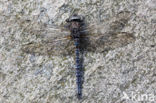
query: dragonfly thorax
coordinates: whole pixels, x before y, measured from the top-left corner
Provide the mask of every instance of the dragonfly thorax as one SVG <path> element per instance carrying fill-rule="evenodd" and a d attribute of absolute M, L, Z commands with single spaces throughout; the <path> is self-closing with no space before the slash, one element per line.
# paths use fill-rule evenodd
<path fill-rule="evenodd" d="M 74 38 L 80 38 L 81 25 L 80 22 L 76 21 L 72 21 L 70 24 L 70 28 L 71 36 Z"/>
<path fill-rule="evenodd" d="M 73 29 L 78 31 L 80 28 L 80 22 L 76 21 L 72 21 L 70 27 L 71 31 Z"/>

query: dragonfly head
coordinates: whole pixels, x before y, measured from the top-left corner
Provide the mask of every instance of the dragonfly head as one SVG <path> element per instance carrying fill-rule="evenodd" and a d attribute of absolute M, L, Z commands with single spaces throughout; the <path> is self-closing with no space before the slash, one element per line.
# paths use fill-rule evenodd
<path fill-rule="evenodd" d="M 66 18 L 66 22 L 69 22 L 67 23 L 75 21 L 76 22 L 83 22 L 84 18 L 82 16 L 75 14 L 74 14 L 71 16 L 67 19 Z"/>
<path fill-rule="evenodd" d="M 72 33 L 77 33 L 81 28 L 84 21 L 84 18 L 82 16 L 75 14 L 74 14 L 71 16 L 67 19 L 66 18 L 66 22 L 69 24 L 69 28 Z"/>

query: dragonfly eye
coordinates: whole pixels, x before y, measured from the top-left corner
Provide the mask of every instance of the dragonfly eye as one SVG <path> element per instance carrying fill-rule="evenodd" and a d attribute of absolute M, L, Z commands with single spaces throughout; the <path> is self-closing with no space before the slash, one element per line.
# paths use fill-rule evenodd
<path fill-rule="evenodd" d="M 76 14 L 73 15 L 67 19 L 66 18 L 66 22 L 73 22 L 71 21 L 82 22 L 83 21 L 83 17 Z"/>

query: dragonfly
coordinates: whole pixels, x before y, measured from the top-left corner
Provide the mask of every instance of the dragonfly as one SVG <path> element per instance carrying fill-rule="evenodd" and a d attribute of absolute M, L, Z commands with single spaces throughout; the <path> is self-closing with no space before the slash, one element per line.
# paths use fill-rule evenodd
<path fill-rule="evenodd" d="M 75 52 L 75 64 L 76 74 L 77 94 L 77 98 L 80 99 L 82 98 L 82 82 L 83 84 L 82 75 L 82 67 L 80 59 L 80 54 L 84 51 L 91 52 L 95 52 L 102 53 L 106 51 L 110 50 L 127 45 L 128 44 L 134 42 L 135 38 L 133 34 L 134 33 L 122 32 L 122 31 L 126 26 L 131 16 L 131 13 L 127 11 L 122 11 L 117 14 L 114 19 L 110 22 L 111 19 L 101 23 L 93 23 L 87 24 L 85 21 L 85 16 L 77 15 L 79 14 L 74 14 L 70 16 L 66 20 L 66 24 L 62 30 L 62 26 L 53 26 L 46 24 L 43 25 L 37 33 L 37 35 L 39 35 L 41 39 L 41 41 L 35 42 L 30 42 L 22 46 L 22 51 L 28 53 L 36 53 L 40 55 L 53 55 L 58 56 L 62 55 L 64 56 L 69 55 L 73 55 Z"/>

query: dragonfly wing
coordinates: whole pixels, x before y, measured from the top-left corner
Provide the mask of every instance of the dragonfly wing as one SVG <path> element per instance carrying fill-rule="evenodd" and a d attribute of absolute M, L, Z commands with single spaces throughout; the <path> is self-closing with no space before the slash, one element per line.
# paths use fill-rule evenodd
<path fill-rule="evenodd" d="M 26 44 L 23 44 L 21 49 L 22 49 L 23 52 L 30 53 L 35 53 L 41 55 L 56 55 L 56 56 L 60 55 L 64 55 L 71 54 L 74 50 L 73 42 L 68 38 L 70 34 L 70 32 L 66 30 L 68 29 L 63 29 L 63 27 L 54 26 L 40 23 L 36 22 L 37 28 L 39 29 L 34 28 L 30 30 L 32 31 L 28 34 L 32 34 L 29 36 L 33 35 L 37 35 L 36 36 L 38 40 L 38 42 L 30 42 Z"/>
<path fill-rule="evenodd" d="M 64 38 L 62 39 L 52 39 L 45 41 L 44 40 L 40 42 L 32 42 L 22 45 L 22 48 L 21 48 L 23 52 L 30 53 L 32 54 L 33 53 L 41 55 L 49 55 L 60 56 L 71 55 L 74 51 L 74 46 L 72 41 L 68 39 Z"/>
<path fill-rule="evenodd" d="M 54 26 L 49 25 L 43 25 L 45 26 L 40 26 L 42 27 L 38 29 L 40 30 L 36 30 L 39 31 L 39 33 L 35 35 L 37 35 L 43 39 L 49 39 L 52 38 L 50 39 L 56 38 L 54 39 L 58 38 L 62 38 L 68 36 L 70 33 L 70 31 L 65 28 L 64 28 L 60 26 L 60 29 L 57 25 L 56 27 Z"/>
<path fill-rule="evenodd" d="M 89 43 L 87 43 L 88 45 L 86 49 L 87 51 L 102 52 L 114 49 L 120 47 L 124 46 L 134 41 L 135 39 L 133 35 L 134 34 L 123 32 L 118 32 L 120 33 L 108 34 L 103 35 L 96 37 L 90 37 L 89 39 Z"/>
<path fill-rule="evenodd" d="M 91 33 L 94 34 L 92 33 L 96 34 L 101 33 L 101 34 L 113 32 L 122 32 L 120 31 L 124 29 L 123 28 L 128 24 L 128 22 L 132 15 L 132 13 L 128 11 L 122 11 L 112 17 L 108 18 L 104 20 L 102 21 L 104 22 L 100 22 L 96 23 L 98 22 L 94 22 L 90 23 L 90 21 L 88 25 L 87 22 L 83 30 L 81 31 L 86 33 L 89 34 Z"/>
<path fill-rule="evenodd" d="M 103 22 L 98 24 L 96 23 L 92 24 L 87 27 L 82 32 L 86 33 L 85 34 L 86 40 L 84 40 L 88 42 L 84 43 L 82 44 L 86 44 L 86 46 L 85 46 L 87 51 L 93 51 L 102 52 L 106 50 L 115 49 L 115 48 L 123 46 L 135 40 L 135 39 L 132 33 L 122 32 L 122 31 L 126 26 L 132 14 L 130 12 L 126 11 L 121 11 L 123 12 L 119 12 L 118 14 L 111 18 L 107 18 L 109 19 Z"/>

